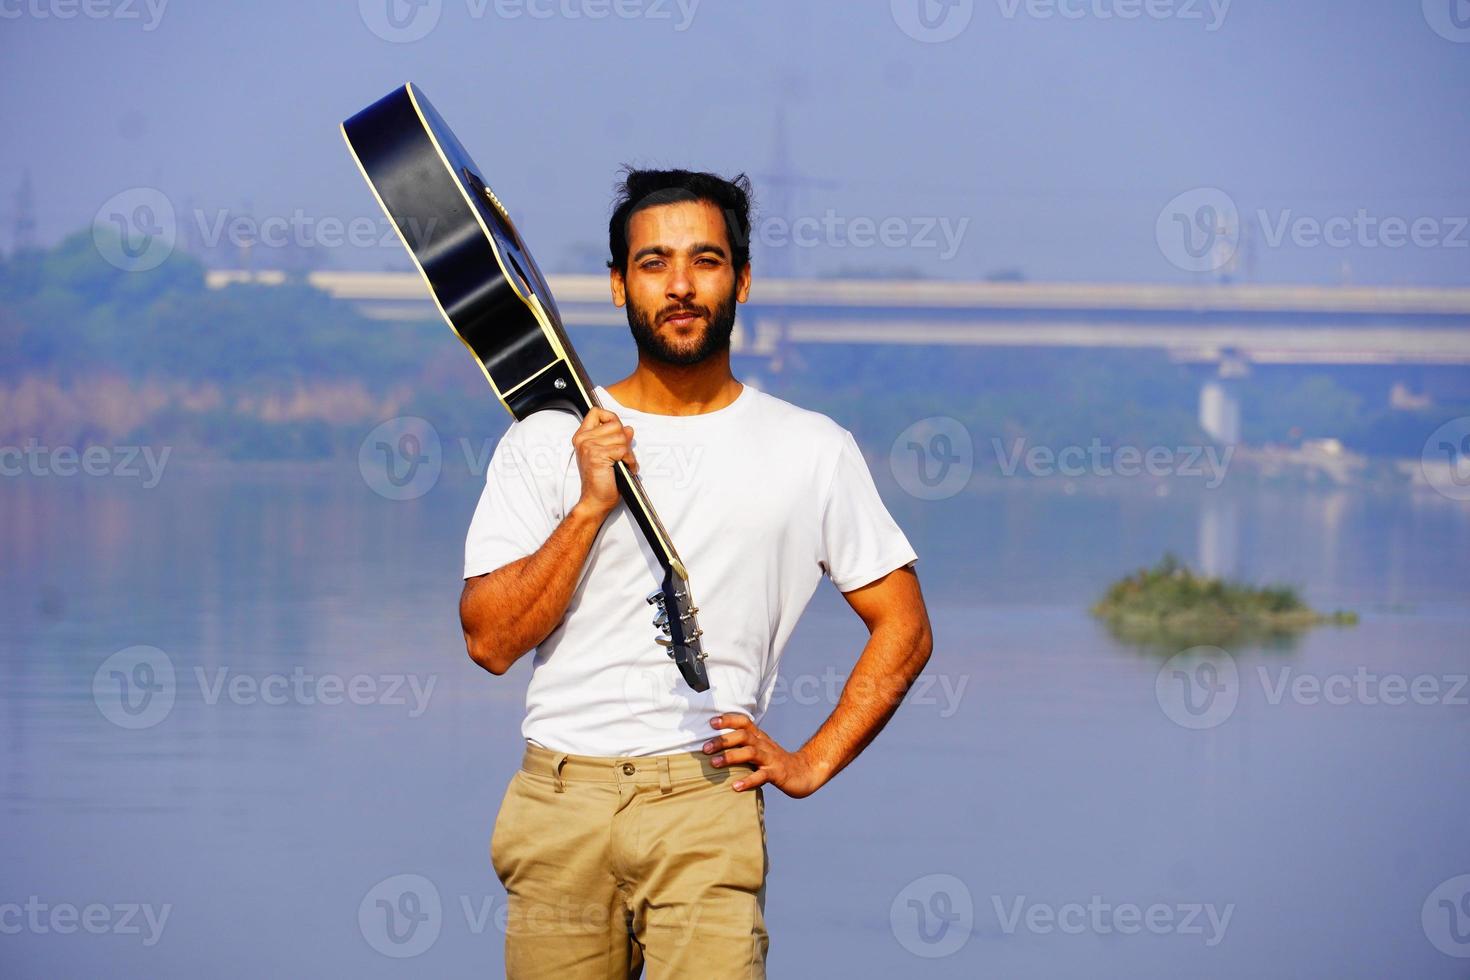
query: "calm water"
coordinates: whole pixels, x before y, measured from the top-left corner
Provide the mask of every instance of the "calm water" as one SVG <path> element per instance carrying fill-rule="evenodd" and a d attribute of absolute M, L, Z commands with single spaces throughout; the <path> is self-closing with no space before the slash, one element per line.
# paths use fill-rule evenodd
<path fill-rule="evenodd" d="M 1257 488 L 1109 483 L 1068 493 L 1059 481 L 1001 481 L 939 503 L 911 499 L 879 473 L 883 494 L 914 542 L 938 640 L 930 677 L 858 763 L 810 800 L 769 795 L 771 976 L 944 977 L 1466 977 L 1469 945 L 1470 875 L 1470 691 L 1458 686 L 1470 669 L 1470 507 L 1440 498 Z M 466 660 L 456 621 L 462 539 L 480 482 L 451 469 L 421 498 L 394 502 L 371 491 L 353 461 L 325 467 L 190 467 L 175 460 L 156 489 L 113 476 L 0 481 L 0 722 L 5 836 L 0 951 L 5 976 L 499 976 L 503 892 L 488 865 L 488 840 L 501 794 L 520 757 L 519 722 L 528 663 L 497 679 Z M 1173 662 L 1120 647 L 1084 609 L 1114 575 L 1156 560 L 1166 548 L 1222 573 L 1299 584 L 1315 606 L 1359 610 L 1358 628 L 1317 630 L 1293 648 Z M 769 728 L 790 747 L 814 730 L 866 634 L 830 584 L 824 584 L 792 642 Z"/>

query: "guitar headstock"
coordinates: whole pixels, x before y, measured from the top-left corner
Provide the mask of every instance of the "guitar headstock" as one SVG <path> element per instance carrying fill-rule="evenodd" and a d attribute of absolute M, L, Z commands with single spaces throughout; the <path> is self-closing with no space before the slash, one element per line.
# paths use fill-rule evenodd
<path fill-rule="evenodd" d="M 700 692 L 708 690 L 709 682 L 704 663 L 708 655 L 702 649 L 699 638 L 703 631 L 699 627 L 695 615 L 699 608 L 693 604 L 687 579 L 670 567 L 665 573 L 662 585 L 647 596 L 646 601 L 656 606 L 659 611 L 653 623 L 660 631 L 655 640 L 675 662 L 681 674 L 693 690 Z"/>

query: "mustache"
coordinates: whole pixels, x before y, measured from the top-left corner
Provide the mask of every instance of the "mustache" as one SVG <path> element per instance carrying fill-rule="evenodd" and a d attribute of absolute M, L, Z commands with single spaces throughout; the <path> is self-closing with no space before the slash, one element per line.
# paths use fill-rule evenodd
<path fill-rule="evenodd" d="M 708 311 L 699 307 L 672 307 L 659 313 L 658 320 L 662 321 L 676 315 L 685 314 L 691 314 L 709 319 L 709 315 Z"/>

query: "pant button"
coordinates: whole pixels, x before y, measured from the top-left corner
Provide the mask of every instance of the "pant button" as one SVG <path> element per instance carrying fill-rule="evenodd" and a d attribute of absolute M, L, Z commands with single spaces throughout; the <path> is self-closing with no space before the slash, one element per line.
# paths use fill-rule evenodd
<path fill-rule="evenodd" d="M 626 763 L 622 765 L 622 770 L 625 775 L 633 775 L 635 772 L 635 766 L 631 763 Z"/>

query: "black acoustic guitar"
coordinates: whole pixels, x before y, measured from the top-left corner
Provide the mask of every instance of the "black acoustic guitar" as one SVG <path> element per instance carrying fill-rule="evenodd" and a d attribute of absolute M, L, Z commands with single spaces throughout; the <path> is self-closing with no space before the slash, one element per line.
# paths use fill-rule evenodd
<path fill-rule="evenodd" d="M 348 147 L 384 212 L 395 225 L 443 317 L 478 362 L 498 399 L 517 420 L 547 409 L 571 411 L 581 418 L 600 405 L 593 386 L 567 337 L 551 292 L 506 210 L 464 148 L 421 91 L 409 82 L 345 121 L 341 127 Z M 655 641 L 665 648 L 692 689 L 703 692 L 710 687 L 686 569 L 636 474 L 618 460 L 614 474 L 622 498 L 663 568 L 662 582 L 646 599 L 657 606 Z"/>

